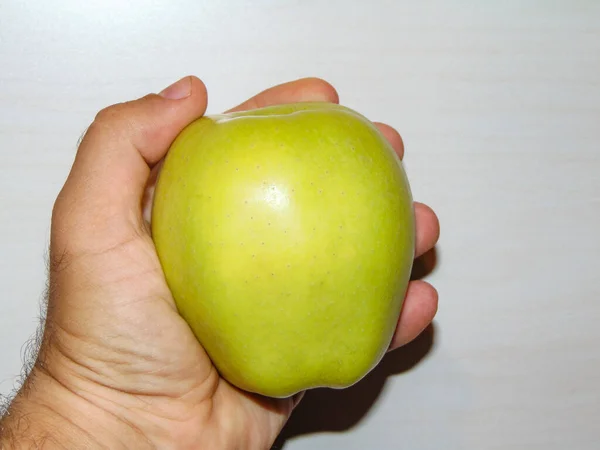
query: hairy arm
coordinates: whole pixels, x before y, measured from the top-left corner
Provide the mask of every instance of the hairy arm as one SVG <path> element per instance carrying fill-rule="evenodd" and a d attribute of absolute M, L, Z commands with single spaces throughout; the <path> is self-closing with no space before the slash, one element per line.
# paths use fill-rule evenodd
<path fill-rule="evenodd" d="M 154 448 L 142 434 L 121 419 L 89 402 L 63 385 L 48 373 L 36 366 L 10 405 L 6 407 L 0 423 L 0 450 L 35 449 L 135 449 Z"/>
<path fill-rule="evenodd" d="M 20 388 L 12 395 L 0 398 L 0 450 L 24 448 L 50 448 L 54 440 L 51 423 L 53 415 L 47 407 L 35 405 L 37 395 L 36 386 L 43 377 L 39 376 L 37 371 L 33 372 L 34 367 L 38 358 L 45 327 L 48 289 L 40 309 L 40 323 L 35 334 L 25 345 L 23 354 L 24 364 L 22 373 L 19 382 Z M 60 448 L 59 443 L 55 442 L 54 447 Z M 43 381 L 41 389 L 44 390 Z"/>
<path fill-rule="evenodd" d="M 27 449 L 95 448 L 89 438 L 83 430 L 79 430 L 61 411 L 66 408 L 71 408 L 71 401 L 68 395 L 63 396 L 57 386 L 53 385 L 50 379 L 40 371 L 32 373 L 14 399 L 5 409 L 3 416 L 0 422 L 0 450 Z M 56 405 L 51 399 L 57 400 Z"/>
<path fill-rule="evenodd" d="M 20 381 L 21 387 L 11 401 L 10 397 L 0 398 L 0 450 L 51 449 L 111 449 L 142 448 L 140 442 L 148 444 L 135 430 L 121 420 L 87 401 L 63 384 L 47 370 L 47 351 L 43 348 L 48 341 L 48 333 L 45 326 L 47 302 L 43 302 L 41 310 L 40 325 L 34 337 L 27 342 L 24 353 L 24 366 Z"/>

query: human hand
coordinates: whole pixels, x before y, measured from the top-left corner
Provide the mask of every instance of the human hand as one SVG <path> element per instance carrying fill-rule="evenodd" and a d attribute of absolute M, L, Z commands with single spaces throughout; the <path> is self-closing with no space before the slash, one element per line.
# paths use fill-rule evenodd
<path fill-rule="evenodd" d="M 273 399 L 242 392 L 222 379 L 186 323 L 180 318 L 166 283 L 143 213 L 149 176 L 166 153 L 171 142 L 185 126 L 205 113 L 207 100 L 205 87 L 199 79 L 189 76 L 161 93 L 101 110 L 83 138 L 67 181 L 56 200 L 52 218 L 48 310 L 43 340 L 35 367 L 10 409 L 0 428 L 0 444 L 16 448 L 45 444 L 69 448 L 208 448 L 213 449 L 270 448 L 302 394 L 286 399 Z M 391 349 L 413 340 L 432 320 L 437 308 L 437 292 L 424 281 L 411 281 Z M 301 101 L 339 101 L 333 87 L 319 79 L 304 79 L 270 88 L 233 109 L 240 110 Z M 435 214 L 427 206 L 416 203 L 415 208 L 417 226 L 416 257 L 434 247 L 440 228 Z M 399 155 L 403 156 L 403 143 L 398 133 L 388 125 L 377 124 Z"/>

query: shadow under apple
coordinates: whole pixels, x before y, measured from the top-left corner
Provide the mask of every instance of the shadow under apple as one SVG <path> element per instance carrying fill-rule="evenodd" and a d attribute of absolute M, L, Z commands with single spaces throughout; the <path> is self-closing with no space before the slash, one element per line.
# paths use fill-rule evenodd
<path fill-rule="evenodd" d="M 387 354 L 376 368 L 372 371 L 362 380 L 349 388 L 341 390 L 321 388 L 308 391 L 292 415 L 271 450 L 279 450 L 283 449 L 287 441 L 302 435 L 324 432 L 341 432 L 349 430 L 360 422 L 366 416 L 377 400 L 382 391 L 388 377 L 406 372 L 410 370 L 426 357 L 433 347 L 435 338 L 435 325 L 431 324 L 412 342 Z M 438 262 L 437 253 L 435 247 L 414 261 L 411 280 L 421 279 L 434 271 Z"/>
<path fill-rule="evenodd" d="M 423 278 L 431 274 L 435 269 L 438 263 L 438 255 L 435 247 L 434 247 L 422 255 L 414 261 L 411 276 L 411 280 L 415 280 Z"/>
<path fill-rule="evenodd" d="M 350 388 L 340 390 L 321 388 L 308 391 L 288 422 L 273 446 L 271 450 L 278 450 L 283 449 L 287 441 L 297 436 L 322 432 L 342 432 L 350 429 L 360 422 L 367 414 L 378 398 L 388 377 L 408 371 L 421 361 L 430 351 L 433 347 L 435 335 L 435 328 L 432 324 L 412 342 L 387 354 L 378 366 L 362 380 Z"/>

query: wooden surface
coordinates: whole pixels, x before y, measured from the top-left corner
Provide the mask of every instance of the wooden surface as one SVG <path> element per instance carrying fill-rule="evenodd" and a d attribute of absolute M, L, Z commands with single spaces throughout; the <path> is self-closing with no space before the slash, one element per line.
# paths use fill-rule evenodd
<path fill-rule="evenodd" d="M 219 111 L 272 84 L 307 75 L 321 76 L 337 86 L 343 103 L 397 127 L 404 136 L 407 151 L 406 164 L 416 199 L 430 203 L 439 213 L 443 229 L 435 269 L 426 276 L 440 291 L 440 311 L 434 327 L 415 343 L 389 356 L 371 376 L 346 392 L 311 392 L 292 420 L 282 444 L 286 450 L 365 449 L 497 449 L 592 450 L 600 446 L 600 262 L 600 3 L 596 1 L 507 1 L 503 2 L 431 1 L 241 1 L 157 0 L 148 2 L 8 0 L 0 2 L 0 356 L 0 393 L 9 393 L 20 370 L 23 345 L 34 332 L 45 283 L 45 259 L 51 205 L 70 167 L 78 138 L 101 107 L 159 90 L 184 74 L 197 74 L 208 84 L 211 112 Z"/>

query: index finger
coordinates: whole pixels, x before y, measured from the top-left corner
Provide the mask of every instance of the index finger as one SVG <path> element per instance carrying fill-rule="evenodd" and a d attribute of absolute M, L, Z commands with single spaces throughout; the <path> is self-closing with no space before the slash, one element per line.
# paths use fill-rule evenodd
<path fill-rule="evenodd" d="M 263 91 L 237 106 L 226 112 L 232 112 L 243 111 L 281 104 L 304 102 L 322 102 L 339 103 L 339 95 L 333 86 L 324 80 L 317 78 L 303 78 L 301 79 L 277 85 Z"/>

